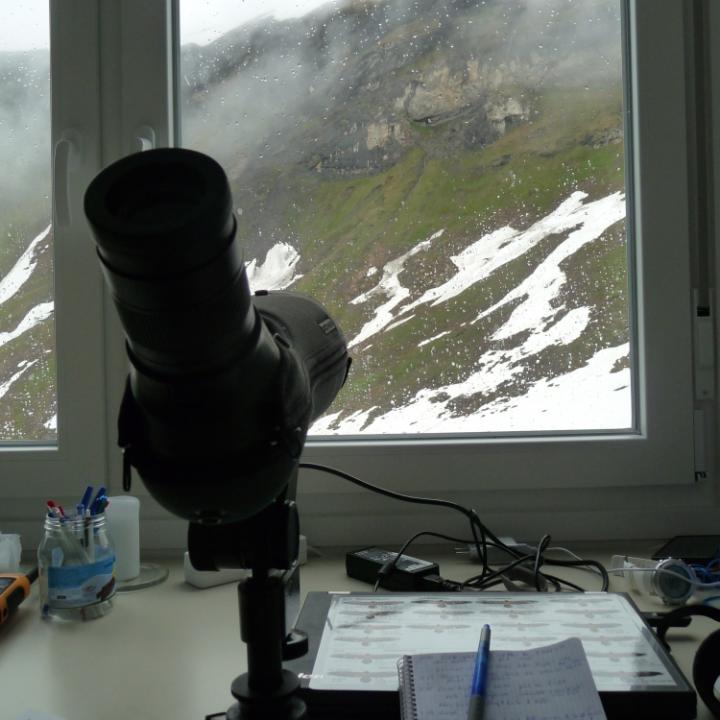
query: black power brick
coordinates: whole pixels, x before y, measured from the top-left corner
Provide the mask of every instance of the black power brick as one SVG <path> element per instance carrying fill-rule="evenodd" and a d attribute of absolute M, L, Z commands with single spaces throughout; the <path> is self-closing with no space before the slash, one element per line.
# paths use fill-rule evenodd
<path fill-rule="evenodd" d="M 370 547 L 346 553 L 346 572 L 349 577 L 374 585 L 380 576 L 379 586 L 387 590 L 400 591 L 451 591 L 457 589 L 459 584 L 444 580 L 439 576 L 439 566 L 435 563 L 409 556 L 404 554 L 392 565 L 399 554 L 376 547 Z"/>

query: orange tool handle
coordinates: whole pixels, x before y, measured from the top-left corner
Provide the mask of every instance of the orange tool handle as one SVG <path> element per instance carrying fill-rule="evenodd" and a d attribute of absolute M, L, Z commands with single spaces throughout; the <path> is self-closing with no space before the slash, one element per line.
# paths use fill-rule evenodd
<path fill-rule="evenodd" d="M 0 573 L 0 626 L 4 624 L 15 611 L 20 604 L 30 593 L 30 580 L 25 574 L 19 573 Z"/>

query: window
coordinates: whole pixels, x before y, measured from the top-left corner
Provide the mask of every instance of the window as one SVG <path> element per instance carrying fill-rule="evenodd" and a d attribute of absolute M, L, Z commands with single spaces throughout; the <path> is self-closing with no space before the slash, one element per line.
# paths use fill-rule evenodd
<path fill-rule="evenodd" d="M 91 29 L 98 19 L 93 3 L 74 3 L 72 8 L 35 0 L 16 3 L 5 16 L 0 43 L 0 149 L 3 171 L 0 211 L 2 268 L 0 284 L 0 395 L 0 459 L 5 477 L 3 503 L 5 512 L 39 518 L 43 508 L 37 501 L 74 489 L 87 478 L 105 476 L 104 375 L 102 345 L 102 284 L 82 217 L 82 188 L 99 168 L 98 72 L 96 39 Z"/>
<path fill-rule="evenodd" d="M 690 340 L 687 331 L 688 283 L 667 267 L 647 269 L 657 254 L 646 248 L 647 237 L 680 267 L 689 267 L 686 241 L 668 249 L 675 238 L 689 236 L 682 210 L 674 215 L 672 237 L 665 222 L 656 225 L 659 201 L 686 196 L 684 131 L 667 150 L 667 133 L 678 133 L 684 122 L 684 78 L 637 60 L 665 32 L 673 67 L 683 67 L 682 8 L 670 6 L 650 19 L 643 3 L 629 5 L 607 0 L 559 4 L 553 2 L 449 4 L 423 3 L 336 4 L 311 11 L 278 9 L 230 30 L 217 3 L 212 29 L 189 20 L 179 66 L 183 144 L 209 152 L 224 162 L 233 183 L 241 232 L 248 240 L 251 277 L 268 282 L 267 269 L 281 263 L 286 272 L 275 284 L 309 290 L 335 309 L 356 353 L 357 368 L 335 415 L 319 423 L 319 432 L 371 433 L 366 442 L 315 442 L 306 453 L 343 462 L 360 455 L 365 471 L 376 472 L 398 451 L 415 478 L 443 477 L 453 488 L 476 488 L 478 467 L 501 485 L 672 483 L 693 481 Z M 628 225 L 637 223 L 636 244 L 628 253 L 625 243 L 625 195 L 633 195 Z M 372 437 L 414 431 L 444 434 L 434 442 Z M 510 430 L 525 433 L 514 442 L 462 439 L 472 430 L 497 438 Z M 650 109 L 660 96 L 678 98 L 663 124 Z M 673 462 L 661 473 L 650 459 L 659 447 Z M 672 318 L 672 349 L 657 316 Z M 664 271 L 671 274 L 675 297 L 665 299 Z M 637 142 L 626 168 L 624 149 L 636 134 Z M 613 453 L 612 467 L 590 460 Z M 672 362 L 661 361 L 653 348 L 665 348 Z M 621 85 L 622 49 L 625 53 L 625 96 Z M 673 169 L 658 173 L 648 170 L 657 162 Z M 558 431 L 581 431 L 562 443 Z M 683 367 L 681 388 L 670 366 Z M 543 459 L 529 472 L 528 457 Z"/>
<path fill-rule="evenodd" d="M 634 429 L 630 347 L 625 192 L 622 3 L 618 0 L 543 2 L 412 3 L 382 2 L 295 5 L 289 12 L 282 2 L 239 12 L 223 3 L 180 3 L 182 144 L 208 153 L 225 165 L 231 184 L 254 288 L 291 288 L 319 298 L 346 332 L 355 363 L 347 383 L 328 414 L 311 428 L 315 435 L 368 436 Z"/>
<path fill-rule="evenodd" d="M 671 519 L 677 532 L 710 528 L 717 512 L 708 483 L 694 483 L 696 469 L 713 473 L 713 445 L 702 455 L 700 439 L 713 440 L 714 400 L 693 397 L 693 287 L 708 294 L 693 268 L 688 178 L 694 175 L 687 120 L 691 39 L 683 4 L 670 0 L 577 0 L 566 4 L 580 17 L 616 24 L 605 46 L 581 22 L 582 44 L 598 62 L 585 64 L 593 82 L 605 77 L 608 85 L 585 83 L 574 111 L 567 87 L 550 100 L 523 87 L 494 97 L 466 95 L 487 52 L 503 54 L 469 14 L 491 13 L 507 28 L 530 12 L 541 36 L 523 68 L 547 67 L 546 84 L 566 75 L 573 47 L 554 43 L 563 22 L 556 3 L 535 1 L 452 3 L 436 22 L 418 14 L 433 4 L 379 2 L 277 10 L 273 19 L 234 15 L 219 29 L 219 9 L 261 14 L 251 3 L 82 0 L 52 3 L 53 140 L 55 196 L 55 232 L 55 313 L 58 378 L 58 451 L 87 466 L 86 445 L 104 448 L 104 422 L 71 428 L 76 418 L 103 417 L 113 428 L 126 369 L 121 331 L 103 295 L 91 241 L 82 225 L 81 194 L 99 167 L 128 152 L 177 142 L 206 151 L 224 162 L 232 181 L 242 235 L 255 239 L 248 271 L 257 283 L 295 284 L 333 305 L 330 291 L 338 281 L 349 286 L 344 307 L 336 308 L 360 363 L 340 416 L 320 422 L 320 432 L 358 434 L 314 437 L 304 455 L 399 489 L 449 496 L 477 507 L 496 532 L 539 537 L 551 517 L 557 536 L 598 537 L 614 522 L 616 535 L 663 536 Z M 302 475 L 300 501 L 305 530 L 328 543 L 357 542 L 357 527 L 376 530 L 371 542 L 398 539 L 425 517 L 318 475 Z M 577 230 L 589 232 L 590 220 L 543 236 L 544 221 L 605 201 L 592 240 L 555 264 L 570 280 L 560 293 L 545 295 L 542 338 L 536 325 L 506 326 L 526 299 L 519 289 Z M 535 417 L 521 411 L 544 390 L 561 394 L 563 376 L 593 369 L 602 362 L 601 383 L 563 407 L 552 401 Z M 419 385 L 400 383 L 435 372 L 433 406 L 442 421 L 471 416 L 474 427 L 416 425 Z M 480 293 L 473 252 L 494 268 L 499 252 L 519 249 L 537 223 L 541 241 L 494 272 L 496 284 Z M 479 361 L 519 371 L 463 398 L 452 393 Z M 479 422 L 478 407 L 506 410 L 517 404 L 513 423 Z M 378 60 L 370 45 L 395 58 L 395 74 L 359 72 Z M 623 95 L 619 96 L 619 22 L 627 27 Z M 403 81 L 410 93 L 380 103 L 382 86 Z M 111 483 L 119 487 L 119 452 L 111 443 L 108 452 Z M 521 133 L 538 132 L 532 151 L 509 145 Z M 476 57 L 461 62 L 461 39 L 476 45 Z M 521 207 L 525 191 L 527 218 L 509 212 L 502 199 L 513 198 L 513 212 Z M 234 94 L 240 76 L 250 99 L 240 106 Z M 480 204 L 477 196 L 494 191 L 498 205 Z M 359 244 L 372 234 L 385 233 L 382 245 Z M 338 22 L 354 41 L 336 44 Z M 392 404 L 410 409 L 391 425 Z M 191 30 L 190 13 L 201 13 L 206 23 Z M 486 103 L 482 122 L 470 111 L 474 103 Z M 532 288 L 557 289 L 550 275 Z M 452 521 L 433 517 L 433 526 L 452 530 Z M 283 278 L 269 273 L 278 261 L 287 271 Z M 29 467 L 16 451 L 2 458 Z M 359 95 L 378 110 L 353 105 Z M 573 150 L 562 149 L 569 136 L 577 140 Z M 444 23 L 464 11 L 466 22 Z M 354 127 L 353 107 L 364 112 Z M 424 432 L 411 438 L 397 428 Z M 482 186 L 489 173 L 496 187 Z"/>
<path fill-rule="evenodd" d="M 1 241 L 0 301 L 0 439 L 3 443 L 54 442 L 56 437 L 56 375 L 53 306 L 51 201 L 49 24 L 46 0 L 25 3 L 3 23 L 0 39 L 0 160 L 4 171 L 0 194 Z"/>

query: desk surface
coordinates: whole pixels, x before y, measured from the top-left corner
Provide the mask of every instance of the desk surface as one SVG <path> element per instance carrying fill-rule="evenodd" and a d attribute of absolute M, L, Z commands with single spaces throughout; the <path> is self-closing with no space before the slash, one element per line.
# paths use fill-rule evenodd
<path fill-rule="evenodd" d="M 40 620 L 36 588 L 11 622 L 0 633 L 0 675 L 2 691 L 2 717 L 12 720 L 29 708 L 61 716 L 67 720 L 83 720 L 139 718 L 143 720 L 200 719 L 209 713 L 223 711 L 233 702 L 229 690 L 232 680 L 245 669 L 245 648 L 240 639 L 236 588 L 233 584 L 202 590 L 184 584 L 181 557 L 159 560 L 170 568 L 170 578 L 160 586 L 119 595 L 111 613 L 104 618 L 81 624 L 50 623 Z M 327 550 L 323 557 L 313 557 L 301 571 L 302 591 L 344 590 L 369 591 L 368 585 L 347 578 L 344 571 L 344 554 Z M 705 618 L 695 618 L 689 628 L 672 632 L 672 653 L 687 678 L 692 679 L 692 662 L 697 643 L 718 626 Z M 474 573 L 476 567 L 465 557 L 417 549 L 416 553 L 439 562 L 443 577 L 461 580 Z M 599 589 L 596 576 L 573 569 L 564 575 L 590 589 Z M 640 596 L 633 597 L 643 609 L 663 610 L 663 606 Z M 711 720 L 711 716 L 699 699 L 698 720 Z M 611 589 L 626 591 L 625 580 L 611 580 Z M 603 561 L 603 553 L 586 553 Z M 633 554 L 639 554 L 643 549 L 633 548 Z"/>

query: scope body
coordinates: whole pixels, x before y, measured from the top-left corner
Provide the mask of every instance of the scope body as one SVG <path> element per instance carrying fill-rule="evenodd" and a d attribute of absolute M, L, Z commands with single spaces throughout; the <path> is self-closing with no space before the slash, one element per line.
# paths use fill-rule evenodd
<path fill-rule="evenodd" d="M 311 298 L 289 291 L 261 291 L 251 296 L 242 251 L 237 239 L 229 183 L 220 165 L 206 155 L 185 149 L 161 149 L 131 155 L 109 166 L 92 181 L 85 195 L 85 211 L 96 241 L 102 269 L 123 326 L 130 369 L 119 418 L 119 439 L 128 463 L 136 468 L 152 496 L 171 512 L 198 524 L 236 523 L 255 515 L 281 496 L 295 470 L 310 424 L 327 409 L 345 380 L 349 366 L 345 337 L 324 308 Z"/>

